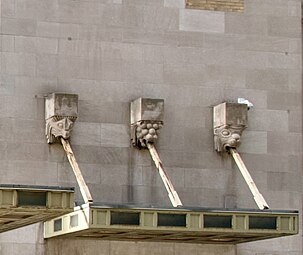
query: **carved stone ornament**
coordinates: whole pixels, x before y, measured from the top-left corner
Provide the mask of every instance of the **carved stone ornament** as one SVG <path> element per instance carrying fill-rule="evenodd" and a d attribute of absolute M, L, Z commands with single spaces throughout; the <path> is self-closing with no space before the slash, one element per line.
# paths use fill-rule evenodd
<path fill-rule="evenodd" d="M 218 153 L 224 151 L 228 152 L 229 148 L 235 148 L 239 146 L 241 142 L 240 140 L 241 138 L 242 133 L 245 127 L 234 127 L 226 125 L 222 126 L 214 129 L 214 135 L 215 149 Z"/>
<path fill-rule="evenodd" d="M 69 138 L 75 122 L 77 118 L 78 114 L 78 95 L 74 94 L 58 93 L 52 93 L 47 96 L 45 103 L 45 108 L 46 130 L 46 137 L 48 143 L 53 143 L 59 141 L 60 136 L 65 139 Z"/>
<path fill-rule="evenodd" d="M 67 140 L 70 136 L 73 127 L 76 120 L 76 117 L 56 116 L 54 116 L 46 120 L 46 133 L 47 143 L 53 143 L 59 140 L 58 137 L 62 137 Z"/>
<path fill-rule="evenodd" d="M 157 139 L 161 129 L 163 125 L 163 121 L 149 121 L 145 120 L 143 121 L 139 121 L 131 126 L 132 132 L 131 138 L 133 146 L 140 148 L 145 148 L 147 147 L 147 143 L 154 143 Z"/>

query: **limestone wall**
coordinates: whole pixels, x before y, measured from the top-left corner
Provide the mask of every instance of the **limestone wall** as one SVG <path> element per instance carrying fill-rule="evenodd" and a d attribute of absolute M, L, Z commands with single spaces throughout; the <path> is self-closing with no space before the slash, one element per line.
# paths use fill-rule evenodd
<path fill-rule="evenodd" d="M 301 41 L 301 2 L 297 0 L 245 0 L 245 10 L 241 13 L 186 9 L 184 0 L 0 0 L 1 11 L 0 36 L 0 183 L 77 186 L 76 182 L 62 148 L 59 144 L 47 145 L 44 133 L 44 95 L 55 91 L 79 94 L 79 116 L 74 128 L 71 141 L 75 154 L 94 198 L 97 202 L 166 206 L 171 205 L 162 183 L 147 151 L 139 151 L 130 147 L 129 102 L 139 97 L 163 98 L 165 102 L 164 126 L 158 140 L 157 148 L 182 202 L 187 206 L 220 207 L 235 205 L 239 208 L 257 208 L 251 195 L 236 166 L 228 155 L 221 156 L 214 152 L 212 128 L 212 106 L 227 100 L 232 100 L 243 97 L 254 103 L 254 108 L 249 111 L 248 128 L 244 131 L 240 152 L 260 190 L 273 209 L 302 209 L 302 148 Z M 65 240 L 44 241 L 42 237 L 42 225 L 36 225 L 0 235 L 0 253 L 4 255 L 60 254 L 187 254 L 270 255 L 302 255 L 302 236 L 298 236 L 235 246 L 160 244 Z M 77 187 L 75 199 L 81 202 L 81 196 Z"/>

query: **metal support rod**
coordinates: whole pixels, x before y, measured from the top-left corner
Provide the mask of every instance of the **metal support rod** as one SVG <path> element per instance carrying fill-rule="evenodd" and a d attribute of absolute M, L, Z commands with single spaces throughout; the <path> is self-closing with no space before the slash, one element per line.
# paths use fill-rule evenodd
<path fill-rule="evenodd" d="M 163 166 L 163 164 L 160 158 L 154 145 L 149 143 L 147 143 L 147 146 L 151 155 L 152 158 L 157 168 L 161 178 L 163 182 L 168 193 L 168 195 L 173 206 L 176 207 L 183 206 L 183 205 L 177 193 L 174 188 L 172 183 L 169 178 Z"/>
<path fill-rule="evenodd" d="M 269 209 L 269 206 L 262 195 L 259 191 L 251 176 L 242 159 L 241 158 L 240 154 L 238 153 L 236 149 L 230 148 L 229 150 L 237 165 L 250 190 L 253 195 L 255 201 L 259 208 L 259 209 L 263 210 L 265 209 Z"/>
<path fill-rule="evenodd" d="M 77 181 L 80 188 L 80 191 L 84 200 L 85 203 L 92 203 L 93 201 L 92 197 L 83 177 L 80 169 L 73 152 L 71 147 L 69 141 L 62 138 L 61 137 L 61 142 L 66 153 L 66 154 L 71 166 Z"/>

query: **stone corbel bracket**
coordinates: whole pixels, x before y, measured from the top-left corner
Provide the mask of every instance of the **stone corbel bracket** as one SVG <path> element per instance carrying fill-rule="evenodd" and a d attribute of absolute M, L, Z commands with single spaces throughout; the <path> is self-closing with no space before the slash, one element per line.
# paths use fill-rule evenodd
<path fill-rule="evenodd" d="M 74 94 L 58 93 L 51 93 L 46 97 L 45 102 L 45 113 L 46 127 L 45 131 L 47 142 L 49 144 L 60 141 L 60 137 L 67 139 L 69 138 L 75 122 L 78 116 L 78 95 Z"/>
<path fill-rule="evenodd" d="M 132 145 L 140 149 L 143 148 L 147 148 L 147 143 L 154 144 L 158 138 L 161 129 L 163 125 L 164 105 L 164 100 L 162 99 L 139 98 L 131 103 L 131 139 Z"/>
<path fill-rule="evenodd" d="M 240 145 L 241 141 L 242 132 L 247 126 L 247 114 L 248 108 L 246 104 L 230 103 L 223 103 L 214 107 L 213 124 L 214 122 L 214 144 L 216 152 L 229 152 L 229 148 L 236 148 Z"/>

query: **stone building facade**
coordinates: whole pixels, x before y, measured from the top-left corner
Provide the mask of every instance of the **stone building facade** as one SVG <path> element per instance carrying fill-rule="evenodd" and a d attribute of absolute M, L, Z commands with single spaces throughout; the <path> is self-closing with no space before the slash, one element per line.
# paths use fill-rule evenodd
<path fill-rule="evenodd" d="M 44 97 L 51 92 L 65 92 L 79 94 L 79 114 L 71 139 L 73 149 L 95 201 L 106 203 L 169 206 L 170 202 L 157 172 L 147 151 L 134 149 L 130 145 L 129 102 L 139 97 L 161 98 L 165 100 L 164 125 L 156 147 L 185 206 L 256 208 L 254 201 L 236 166 L 228 155 L 221 156 L 214 151 L 212 127 L 212 106 L 242 97 L 252 102 L 255 106 L 248 112 L 248 127 L 243 133 L 242 143 L 239 150 L 260 190 L 272 209 L 294 209 L 302 211 L 302 153 L 301 4 L 301 0 L 244 0 L 244 10 L 211 10 L 207 7 L 186 8 L 187 0 L 0 0 L 0 183 L 65 186 L 76 186 L 76 200 L 81 202 L 81 196 L 62 147 L 58 144 L 48 145 L 45 138 Z M 66 239 L 43 240 L 43 224 L 38 224 L 0 234 L 0 255 L 9 255 L 122 254 L 201 255 L 302 255 L 302 226 L 300 222 L 300 233 L 295 236 L 237 245 L 204 245 L 200 244 L 127 242 Z M 228 4 L 242 2 L 226 0 Z M 203 5 L 203 1 L 192 1 L 199 5 Z"/>

